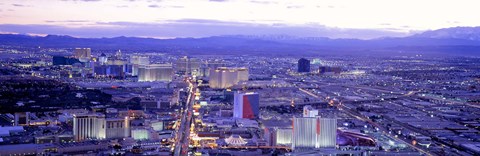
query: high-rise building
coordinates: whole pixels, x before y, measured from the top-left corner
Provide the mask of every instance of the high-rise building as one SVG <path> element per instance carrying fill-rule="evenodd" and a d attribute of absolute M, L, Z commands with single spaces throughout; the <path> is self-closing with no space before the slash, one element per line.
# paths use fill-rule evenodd
<path fill-rule="evenodd" d="M 331 73 L 336 74 L 340 74 L 342 70 L 340 67 L 336 67 L 324 66 L 320 66 L 319 69 L 319 74 L 326 74 Z"/>
<path fill-rule="evenodd" d="M 97 76 L 107 76 L 107 70 L 108 66 L 106 65 L 95 65 L 93 69 L 93 71 L 96 77 Z"/>
<path fill-rule="evenodd" d="M 304 59 L 306 58 L 302 58 L 298 60 L 298 72 L 310 72 L 310 60 Z"/>
<path fill-rule="evenodd" d="M 138 70 L 139 66 L 145 65 L 149 65 L 150 63 L 149 57 L 147 56 L 141 56 L 135 55 L 130 57 L 130 63 L 132 66 L 131 75 L 133 76 L 137 76 L 138 74 Z"/>
<path fill-rule="evenodd" d="M 102 65 L 106 64 L 108 62 L 108 58 L 103 52 L 99 57 L 99 63 Z"/>
<path fill-rule="evenodd" d="M 206 64 L 202 64 L 200 68 L 197 76 L 204 77 L 209 77 L 211 68 L 212 69 L 217 69 L 219 67 L 225 67 L 226 65 L 226 63 L 224 61 L 220 60 L 211 60 L 213 61 L 208 61 L 204 63 Z"/>
<path fill-rule="evenodd" d="M 117 59 L 115 57 L 111 57 L 108 59 L 106 64 L 109 65 L 118 65 L 122 66 L 126 64 L 126 61 L 125 60 Z"/>
<path fill-rule="evenodd" d="M 131 64 L 146 65 L 150 64 L 150 61 L 148 56 L 144 56 L 134 55 L 130 57 L 130 62 Z"/>
<path fill-rule="evenodd" d="M 125 138 L 130 136 L 130 127 L 129 118 L 127 117 L 123 118 L 112 118 L 106 119 L 106 138 L 110 139 L 117 138 Z"/>
<path fill-rule="evenodd" d="M 113 77 L 124 77 L 123 66 L 119 65 L 95 65 L 93 69 L 94 69 L 94 72 L 95 76 L 100 77 L 112 76 Z"/>
<path fill-rule="evenodd" d="M 142 82 L 147 81 L 151 82 L 154 81 L 172 81 L 173 69 L 171 64 L 152 64 L 150 65 L 143 65 L 138 68 L 138 81 Z"/>
<path fill-rule="evenodd" d="M 179 58 L 176 63 L 176 71 L 180 73 L 195 75 L 197 75 L 200 70 L 201 61 L 199 59 L 193 58 L 189 58 L 185 56 L 186 57 Z"/>
<path fill-rule="evenodd" d="M 210 70 L 209 80 L 209 84 L 210 88 L 228 88 L 239 83 L 241 81 L 248 81 L 249 74 L 248 73 L 248 69 L 246 68 L 237 68 L 217 67 L 219 68 Z"/>
<path fill-rule="evenodd" d="M 316 117 L 304 117 L 300 118 L 294 117 L 292 121 L 293 123 L 292 148 L 293 150 L 304 149 L 322 148 L 335 147 L 336 145 L 336 132 L 337 128 L 336 119 L 332 118 L 322 118 L 318 116 Z"/>
<path fill-rule="evenodd" d="M 74 54 L 75 58 L 83 60 L 81 59 L 84 59 L 89 60 L 91 57 L 91 49 L 89 48 L 75 48 L 74 50 Z"/>
<path fill-rule="evenodd" d="M 105 116 L 102 114 L 82 114 L 78 115 L 74 115 L 73 124 L 73 133 L 76 141 L 82 141 L 88 139 L 105 139 L 106 137 L 106 123 Z"/>
<path fill-rule="evenodd" d="M 233 117 L 236 118 L 244 118 L 253 119 L 258 117 L 259 109 L 259 95 L 258 93 L 250 92 L 243 93 L 239 92 L 236 92 L 234 96 L 234 113 Z"/>
<path fill-rule="evenodd" d="M 107 72 L 108 75 L 115 77 L 124 77 L 124 73 L 123 66 L 121 65 L 108 65 Z"/>
<path fill-rule="evenodd" d="M 115 55 L 116 60 L 117 59 L 121 59 L 122 58 L 122 54 L 121 50 L 118 50 Z"/>
<path fill-rule="evenodd" d="M 316 117 L 317 121 L 316 131 L 317 137 L 316 148 L 331 147 L 335 147 L 336 145 L 336 140 L 337 124 L 337 120 L 334 118 L 326 118 Z"/>
<path fill-rule="evenodd" d="M 72 65 L 76 63 L 80 63 L 79 59 L 74 58 L 70 57 L 60 56 L 53 56 L 52 61 L 53 65 Z"/>

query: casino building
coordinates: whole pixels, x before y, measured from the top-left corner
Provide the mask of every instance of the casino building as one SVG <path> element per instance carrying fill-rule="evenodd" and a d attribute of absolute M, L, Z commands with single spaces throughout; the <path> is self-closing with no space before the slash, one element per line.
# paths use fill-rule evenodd
<path fill-rule="evenodd" d="M 294 117 L 292 121 L 293 121 L 292 150 L 306 149 L 335 147 L 336 145 L 337 120 L 333 118 L 323 118 L 318 116 L 316 117 Z"/>

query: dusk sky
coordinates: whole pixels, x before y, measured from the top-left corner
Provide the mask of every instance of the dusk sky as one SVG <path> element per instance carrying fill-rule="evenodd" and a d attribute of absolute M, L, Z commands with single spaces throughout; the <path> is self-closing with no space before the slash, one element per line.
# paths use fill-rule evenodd
<path fill-rule="evenodd" d="M 270 35 L 275 34 L 297 36 L 344 38 L 359 38 L 366 39 L 390 36 L 390 37 L 403 36 L 427 30 L 460 26 L 480 26 L 480 12 L 478 8 L 480 4 L 477 0 L 317 0 L 285 0 L 279 1 L 259 0 L 117 0 L 1 0 L 0 4 L 0 33 L 19 33 L 43 35 L 48 34 L 69 35 L 79 37 L 105 37 L 128 36 L 163 38 L 186 37 L 201 37 L 221 35 Z"/>

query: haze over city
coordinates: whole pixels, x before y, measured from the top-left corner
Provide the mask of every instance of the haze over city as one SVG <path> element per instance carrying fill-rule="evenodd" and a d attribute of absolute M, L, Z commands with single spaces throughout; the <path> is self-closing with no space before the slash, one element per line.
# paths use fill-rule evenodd
<path fill-rule="evenodd" d="M 479 2 L 469 0 L 280 0 L 1 0 L 0 5 L 0 156 L 47 155 L 76 155 L 101 156 L 105 155 L 226 156 L 346 156 L 459 156 L 480 155 L 480 19 Z"/>
<path fill-rule="evenodd" d="M 477 8 L 478 2 L 474 0 L 467 0 L 457 1 L 453 0 L 437 1 L 433 0 L 417 1 L 413 0 L 399 1 L 367 0 L 358 1 L 354 0 L 326 0 L 314 1 L 304 0 L 282 1 L 256 0 L 220 0 L 176 1 L 164 0 L 160 1 L 152 0 L 58 0 L 16 1 L 5 0 L 0 3 L 0 29 L 2 33 L 16 33 L 40 35 L 52 34 L 82 37 L 113 37 L 122 36 L 164 38 L 187 37 L 205 37 L 223 35 L 286 35 L 306 37 L 355 38 L 368 39 L 382 37 L 401 37 L 428 30 L 462 26 L 479 26 L 480 24 Z"/>

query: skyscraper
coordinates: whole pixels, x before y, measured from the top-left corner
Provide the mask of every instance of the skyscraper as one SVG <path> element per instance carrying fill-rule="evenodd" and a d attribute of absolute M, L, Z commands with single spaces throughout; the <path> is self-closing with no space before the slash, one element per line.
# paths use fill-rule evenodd
<path fill-rule="evenodd" d="M 310 72 L 310 60 L 304 59 L 306 58 L 302 58 L 298 60 L 298 72 Z"/>
<path fill-rule="evenodd" d="M 91 58 L 91 49 L 89 48 L 75 48 L 74 50 L 74 54 L 75 58 L 80 59 L 85 59 L 87 60 Z"/>
<path fill-rule="evenodd" d="M 76 141 L 82 141 L 88 139 L 105 139 L 106 137 L 106 123 L 105 116 L 102 114 L 83 114 L 79 115 L 74 115 L 73 124 L 73 134 Z"/>
<path fill-rule="evenodd" d="M 332 118 L 322 118 L 318 116 L 316 117 L 304 117 L 300 118 L 294 117 L 292 121 L 293 128 L 292 147 L 293 150 L 304 149 L 323 148 L 332 147 L 336 147 L 336 131 L 337 127 L 336 123 L 336 119 Z"/>
<path fill-rule="evenodd" d="M 333 73 L 334 74 L 340 74 L 342 70 L 341 67 L 336 67 L 324 66 L 320 66 L 319 69 L 319 74 Z"/>
<path fill-rule="evenodd" d="M 121 59 L 122 58 L 122 54 L 121 50 L 118 50 L 115 55 L 116 60 L 117 59 Z"/>
<path fill-rule="evenodd" d="M 106 64 L 108 60 L 107 56 L 103 53 L 99 56 L 99 63 L 102 65 Z"/>
<path fill-rule="evenodd" d="M 258 117 L 259 109 L 259 93 L 249 92 L 246 93 L 236 92 L 234 96 L 234 113 L 233 117 L 236 118 L 244 118 L 253 119 Z"/>
<path fill-rule="evenodd" d="M 133 76 L 137 76 L 138 74 L 138 70 L 139 66 L 144 65 L 149 65 L 150 63 L 149 57 L 147 56 L 141 56 L 135 55 L 130 57 L 130 64 L 132 64 L 132 70 L 131 75 Z"/>
<path fill-rule="evenodd" d="M 199 72 L 200 68 L 201 61 L 199 59 L 193 58 L 189 58 L 185 56 L 186 57 L 179 58 L 176 63 L 175 65 L 176 69 L 177 72 L 182 73 L 188 74 L 197 75 L 197 72 Z"/>
<path fill-rule="evenodd" d="M 53 56 L 52 61 L 53 65 L 72 65 L 76 63 L 80 63 L 79 59 L 71 57 L 61 56 Z"/>
<path fill-rule="evenodd" d="M 214 60 L 212 61 L 208 61 L 200 67 L 199 75 L 197 76 L 208 77 L 209 77 L 210 73 L 210 70 L 213 69 L 217 69 L 219 67 L 225 67 L 225 65 L 226 65 L 224 61 L 220 60 Z"/>
<path fill-rule="evenodd" d="M 95 76 L 100 77 L 112 76 L 115 77 L 124 77 L 123 66 L 119 65 L 95 65 L 93 69 L 94 71 Z"/>
<path fill-rule="evenodd" d="M 210 70 L 209 74 L 209 86 L 212 88 L 227 88 L 231 87 L 241 81 L 247 81 L 249 76 L 247 68 L 237 68 L 217 67 L 219 68 Z"/>
<path fill-rule="evenodd" d="M 138 68 L 138 81 L 142 82 L 145 81 L 172 81 L 173 69 L 171 64 L 152 64 L 150 65 L 143 65 Z"/>

